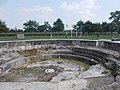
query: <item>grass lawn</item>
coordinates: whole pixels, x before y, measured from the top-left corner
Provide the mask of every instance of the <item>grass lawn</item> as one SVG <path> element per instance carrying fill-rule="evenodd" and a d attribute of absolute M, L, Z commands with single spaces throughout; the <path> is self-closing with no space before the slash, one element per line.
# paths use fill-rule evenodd
<path fill-rule="evenodd" d="M 96 35 L 83 35 L 80 37 L 81 36 L 77 37 L 74 35 L 72 37 L 69 35 L 69 36 L 67 36 L 67 38 L 65 38 L 65 36 L 64 35 L 61 35 L 61 36 L 60 35 L 53 35 L 52 38 L 51 37 L 47 35 L 47 36 L 42 36 L 42 35 L 34 35 L 33 37 L 32 35 L 27 35 L 27 36 L 26 35 L 24 40 L 28 40 L 28 39 L 88 39 L 88 40 L 97 40 L 97 39 L 110 39 L 111 40 L 112 38 L 120 38 L 120 34 L 113 34 L 113 35 L 110 34 L 110 35 L 100 35 L 99 38 L 96 37 Z M 0 36 L 0 41 L 4 41 L 4 40 L 6 41 L 6 40 L 21 40 L 21 39 L 17 39 L 16 36 L 12 36 L 12 35 L 11 36 Z M 22 40 L 23 40 L 23 39 Z"/>
<path fill-rule="evenodd" d="M 89 65 L 85 63 L 78 60 L 71 59 L 61 58 L 51 58 L 47 60 L 59 60 L 72 62 L 76 64 L 77 64 L 81 65 L 86 71 L 89 67 Z"/>
<path fill-rule="evenodd" d="M 11 40 L 16 40 L 16 36 L 0 36 L 0 41 L 4 41 Z"/>

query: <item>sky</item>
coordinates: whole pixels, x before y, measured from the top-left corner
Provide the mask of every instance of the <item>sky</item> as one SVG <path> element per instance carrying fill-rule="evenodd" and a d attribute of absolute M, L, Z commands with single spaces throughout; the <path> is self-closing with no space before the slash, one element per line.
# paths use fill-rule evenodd
<path fill-rule="evenodd" d="M 89 20 L 93 22 L 105 22 L 103 21 L 109 22 L 110 12 L 113 12 L 117 10 L 120 10 L 120 0 L 0 0 L 0 20 L 1 20 L 5 21 L 8 27 L 11 28 L 18 28 L 22 29 L 23 27 L 23 23 L 24 23 L 29 20 L 36 20 L 40 25 L 44 24 L 44 21 L 48 21 L 52 26 L 54 24 L 52 23 L 58 19 L 56 18 L 60 18 L 66 26 L 67 24 L 68 26 L 68 28 L 72 28 L 72 25 L 77 23 L 80 20 L 84 21 L 84 22 Z"/>

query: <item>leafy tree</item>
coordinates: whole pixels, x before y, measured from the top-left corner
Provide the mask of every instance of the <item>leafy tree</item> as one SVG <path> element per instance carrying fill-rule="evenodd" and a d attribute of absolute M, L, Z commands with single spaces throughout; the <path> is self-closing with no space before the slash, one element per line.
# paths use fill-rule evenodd
<path fill-rule="evenodd" d="M 108 26 L 108 32 L 111 32 L 112 35 L 113 29 L 113 28 L 111 24 L 112 23 L 108 23 L 107 28 Z"/>
<path fill-rule="evenodd" d="M 85 31 L 86 32 L 89 34 L 91 31 L 92 33 L 92 27 L 93 25 L 91 21 L 87 21 L 86 23 L 85 21 L 85 27 L 84 25 Z"/>
<path fill-rule="evenodd" d="M 46 31 L 51 31 L 51 24 L 50 26 L 49 22 L 44 22 L 45 30 Z"/>
<path fill-rule="evenodd" d="M 82 30 L 84 26 L 84 22 L 81 20 L 77 22 L 76 27 L 78 31 L 78 32 L 82 31 Z"/>
<path fill-rule="evenodd" d="M 112 15 L 108 18 L 111 20 L 113 20 L 113 22 L 119 23 L 120 21 L 120 11 L 114 11 L 116 12 L 111 12 L 110 15 Z"/>
<path fill-rule="evenodd" d="M 40 32 L 44 32 L 46 29 L 45 25 L 41 25 L 39 26 L 37 31 Z"/>
<path fill-rule="evenodd" d="M 106 22 L 102 22 L 102 32 L 108 32 L 108 23 Z"/>
<path fill-rule="evenodd" d="M 93 31 L 91 32 L 97 32 L 101 33 L 102 31 L 102 25 L 99 23 L 94 23 L 93 26 Z"/>
<path fill-rule="evenodd" d="M 21 29 L 17 29 L 17 32 L 23 32 L 23 30 Z"/>
<path fill-rule="evenodd" d="M 112 15 L 108 18 L 113 21 L 111 22 L 114 23 L 115 27 L 114 25 L 115 29 L 117 29 L 117 32 L 120 33 L 120 11 L 116 10 L 118 11 L 112 12 L 109 14 Z"/>
<path fill-rule="evenodd" d="M 9 30 L 6 25 L 4 21 L 0 20 L 0 33 L 5 32 L 9 32 Z"/>
<path fill-rule="evenodd" d="M 27 22 L 23 24 L 25 31 L 26 32 L 36 32 L 39 26 L 38 22 L 37 22 L 34 20 L 31 20 L 27 21 Z"/>
<path fill-rule="evenodd" d="M 47 32 L 45 31 L 51 31 L 51 27 L 49 23 L 50 22 L 44 22 L 44 25 L 41 25 L 39 26 L 37 31 L 40 32 L 45 32 L 43 31 Z"/>
<path fill-rule="evenodd" d="M 73 25 L 73 29 L 76 33 L 76 36 L 82 35 L 82 34 L 84 31 L 84 22 L 81 20 L 79 20 L 76 25 Z"/>
<path fill-rule="evenodd" d="M 8 31 L 12 32 L 16 32 L 15 29 L 11 29 Z"/>
<path fill-rule="evenodd" d="M 111 32 L 110 30 L 111 34 L 114 32 L 119 32 L 119 26 L 118 28 L 119 24 L 118 26 L 116 22 L 111 22 L 110 26 L 111 24 Z"/>
<path fill-rule="evenodd" d="M 73 25 L 72 28 L 73 26 L 73 31 L 76 31 L 77 29 L 77 25 Z"/>
<path fill-rule="evenodd" d="M 59 17 L 53 24 L 53 30 L 59 32 L 64 30 L 64 25 L 61 19 Z"/>
<path fill-rule="evenodd" d="M 21 29 L 19 29 L 15 27 L 14 29 L 10 29 L 9 32 L 23 32 L 23 30 Z"/>

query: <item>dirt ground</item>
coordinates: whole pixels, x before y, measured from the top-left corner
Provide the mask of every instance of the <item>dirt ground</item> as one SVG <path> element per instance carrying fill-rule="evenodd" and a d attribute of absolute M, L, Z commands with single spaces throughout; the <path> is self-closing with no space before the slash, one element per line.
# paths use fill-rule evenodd
<path fill-rule="evenodd" d="M 15 68 L 11 69 L 9 73 L 2 77 L 0 77 L 0 82 L 46 82 L 50 81 L 53 77 L 57 75 L 64 70 L 63 69 L 63 68 L 51 65 L 49 66 L 45 66 L 33 67 L 29 68 L 25 67 L 21 68 Z M 50 73 L 46 73 L 45 70 L 47 69 L 51 69 L 56 70 L 54 72 Z"/>

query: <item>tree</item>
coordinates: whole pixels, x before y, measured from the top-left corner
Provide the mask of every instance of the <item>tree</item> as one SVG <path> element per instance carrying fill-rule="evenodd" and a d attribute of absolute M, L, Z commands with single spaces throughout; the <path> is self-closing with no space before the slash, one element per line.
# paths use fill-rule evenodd
<path fill-rule="evenodd" d="M 78 32 L 80 32 L 84 26 L 84 22 L 81 20 L 77 22 L 76 27 Z"/>
<path fill-rule="evenodd" d="M 61 19 L 59 17 L 53 24 L 53 30 L 59 32 L 64 30 L 64 25 Z"/>
<path fill-rule="evenodd" d="M 43 31 L 47 32 L 45 31 L 51 31 L 51 24 L 50 26 L 49 22 L 44 22 L 44 25 L 39 25 L 38 30 L 36 31 L 41 32 L 45 32 Z"/>
<path fill-rule="evenodd" d="M 114 11 L 116 12 L 111 12 L 110 15 L 112 15 L 108 18 L 111 20 L 113 20 L 113 22 L 119 23 L 120 21 L 120 11 Z"/>
<path fill-rule="evenodd" d="M 86 23 L 85 21 L 85 25 L 84 29 L 85 27 L 85 33 L 86 31 L 89 35 L 90 32 L 92 32 L 92 25 L 93 25 L 91 21 L 87 21 Z"/>
<path fill-rule="evenodd" d="M 45 25 L 41 25 L 39 26 L 37 31 L 40 32 L 44 32 L 46 29 Z"/>
<path fill-rule="evenodd" d="M 37 22 L 34 20 L 30 20 L 23 24 L 24 27 L 22 28 L 26 29 L 23 31 L 28 32 L 36 32 L 39 26 L 38 22 Z"/>
<path fill-rule="evenodd" d="M 84 31 L 84 22 L 81 20 L 80 20 L 75 24 L 77 25 L 73 25 L 73 30 L 76 31 L 76 36 L 82 36 L 82 34 Z"/>
<path fill-rule="evenodd" d="M 9 30 L 6 25 L 4 21 L 0 20 L 0 33 L 5 32 L 9 32 Z"/>
<path fill-rule="evenodd" d="M 51 31 L 51 24 L 50 26 L 49 22 L 44 22 L 45 30 L 46 31 Z"/>
<path fill-rule="evenodd" d="M 102 32 L 108 32 L 108 23 L 106 22 L 102 22 Z"/>
<path fill-rule="evenodd" d="M 94 23 L 92 29 L 93 27 L 92 31 L 94 32 L 101 33 L 102 31 L 102 25 L 99 23 Z"/>
<path fill-rule="evenodd" d="M 118 23 L 112 22 L 110 23 L 111 29 L 110 31 L 112 35 L 113 32 L 118 32 L 119 28 L 117 24 Z"/>
<path fill-rule="evenodd" d="M 11 29 L 8 31 L 13 32 L 18 32 L 14 30 L 16 29 Z"/>
<path fill-rule="evenodd" d="M 13 29 L 8 30 L 11 32 L 17 32 L 18 28 L 17 30 L 17 27 L 16 27 Z"/>
<path fill-rule="evenodd" d="M 17 29 L 17 32 L 23 32 L 23 30 L 21 29 Z"/>
<path fill-rule="evenodd" d="M 16 26 L 14 29 L 10 29 L 9 32 L 23 32 L 23 30 L 22 29 L 18 29 Z"/>
<path fill-rule="evenodd" d="M 115 24 L 116 24 L 115 29 L 117 29 L 117 32 L 120 33 L 120 11 L 116 10 L 118 11 L 112 12 L 109 14 L 112 15 L 108 18 L 113 21 L 111 22 Z"/>
<path fill-rule="evenodd" d="M 77 26 L 75 25 L 71 26 L 73 27 L 73 31 L 76 31 L 77 30 Z"/>

